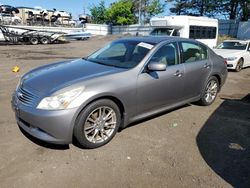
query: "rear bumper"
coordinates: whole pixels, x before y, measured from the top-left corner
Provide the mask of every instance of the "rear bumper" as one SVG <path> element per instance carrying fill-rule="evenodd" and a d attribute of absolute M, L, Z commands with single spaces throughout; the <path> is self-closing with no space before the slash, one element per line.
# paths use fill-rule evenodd
<path fill-rule="evenodd" d="M 35 109 L 36 108 L 23 105 L 14 95 L 12 101 L 12 107 L 15 113 L 16 117 L 17 124 L 26 132 L 32 136 L 36 138 L 50 143 L 61 144 L 68 144 L 72 142 L 73 129 L 77 113 L 77 109 L 61 110 L 52 111 Z"/>

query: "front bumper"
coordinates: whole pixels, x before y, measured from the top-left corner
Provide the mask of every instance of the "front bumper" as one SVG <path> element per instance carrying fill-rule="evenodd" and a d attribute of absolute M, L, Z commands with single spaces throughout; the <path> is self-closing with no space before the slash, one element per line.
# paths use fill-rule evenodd
<path fill-rule="evenodd" d="M 233 60 L 235 61 L 227 61 L 227 69 L 235 70 L 238 62 L 238 60 Z"/>
<path fill-rule="evenodd" d="M 12 100 L 12 108 L 15 113 L 16 117 L 17 124 L 26 132 L 34 137 L 39 139 L 50 143 L 61 144 L 68 144 L 72 142 L 73 129 L 77 113 L 77 109 L 59 110 L 54 111 L 42 110 L 37 109 L 34 107 L 27 106 L 22 103 L 14 94 Z"/>

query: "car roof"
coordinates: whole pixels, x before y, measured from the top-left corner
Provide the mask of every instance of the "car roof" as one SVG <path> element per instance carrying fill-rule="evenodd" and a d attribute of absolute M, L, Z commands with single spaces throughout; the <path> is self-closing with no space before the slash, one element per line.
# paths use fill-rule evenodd
<path fill-rule="evenodd" d="M 164 41 L 190 41 L 199 43 L 200 42 L 190 39 L 183 38 L 179 37 L 165 36 L 146 36 L 142 37 L 132 37 L 122 38 L 115 41 L 130 41 L 143 42 L 147 43 L 156 44 L 160 43 Z"/>

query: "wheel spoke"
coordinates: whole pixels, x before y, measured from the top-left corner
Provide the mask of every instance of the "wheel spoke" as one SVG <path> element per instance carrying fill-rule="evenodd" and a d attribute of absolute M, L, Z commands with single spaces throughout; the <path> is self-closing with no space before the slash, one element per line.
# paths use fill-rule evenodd
<path fill-rule="evenodd" d="M 109 112 L 104 118 L 105 121 L 109 120 L 111 118 L 113 118 L 111 117 L 115 114 L 113 110 L 110 110 Z"/>
<path fill-rule="evenodd" d="M 104 127 L 110 128 L 110 125 L 113 125 L 117 123 L 114 121 L 115 122 L 111 122 L 105 123 Z"/>
<path fill-rule="evenodd" d="M 95 119 L 94 121 L 91 117 L 88 117 L 87 121 L 89 121 L 93 123 L 95 123 Z"/>
<path fill-rule="evenodd" d="M 209 93 L 206 93 L 205 98 L 206 101 L 208 101 L 209 95 Z"/>
<path fill-rule="evenodd" d="M 96 126 L 97 125 L 94 124 L 90 125 L 84 128 L 84 130 L 87 135 L 95 130 Z"/>
<path fill-rule="evenodd" d="M 100 136 L 103 141 L 105 141 L 104 131 L 100 131 Z"/>
<path fill-rule="evenodd" d="M 217 84 L 215 83 L 211 86 L 211 90 L 215 89 L 216 87 L 217 89 Z"/>
<path fill-rule="evenodd" d="M 95 143 L 97 141 L 95 140 L 94 140 L 96 136 L 99 131 L 96 129 L 95 130 L 95 131 L 91 138 L 90 139 L 91 141 Z"/>

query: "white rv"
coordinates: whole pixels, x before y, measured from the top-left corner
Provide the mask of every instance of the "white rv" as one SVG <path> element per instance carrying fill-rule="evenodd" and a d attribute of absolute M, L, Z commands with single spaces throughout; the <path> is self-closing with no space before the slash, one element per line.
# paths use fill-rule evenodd
<path fill-rule="evenodd" d="M 150 23 L 151 27 L 153 27 L 153 29 L 150 35 L 160 35 L 179 36 L 185 38 L 190 38 L 195 39 L 201 42 L 202 42 L 212 48 L 216 46 L 217 45 L 218 33 L 218 21 L 219 20 L 206 17 L 202 17 L 188 16 L 181 15 L 179 16 L 173 16 L 155 17 L 151 18 Z"/>

